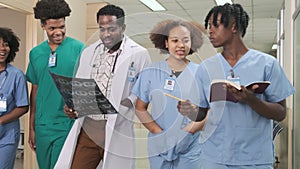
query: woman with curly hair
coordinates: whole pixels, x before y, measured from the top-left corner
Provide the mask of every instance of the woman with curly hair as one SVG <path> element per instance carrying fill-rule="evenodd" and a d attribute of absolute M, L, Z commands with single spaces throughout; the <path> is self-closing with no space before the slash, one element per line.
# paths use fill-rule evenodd
<path fill-rule="evenodd" d="M 162 54 L 167 54 L 167 58 L 164 60 L 151 65 L 142 71 L 132 91 L 138 98 L 136 104 L 136 115 L 144 126 L 149 130 L 148 141 L 148 152 L 151 169 L 156 169 L 160 168 L 167 169 L 175 169 L 198 168 L 200 164 L 199 130 L 203 127 L 203 122 L 192 122 L 189 118 L 185 117 L 178 112 L 176 107 L 178 100 L 189 98 L 191 102 L 197 103 L 199 99 L 194 76 L 198 66 L 186 57 L 193 53 L 202 46 L 203 41 L 201 30 L 197 27 L 189 22 L 170 20 L 166 20 L 157 24 L 150 33 L 150 38 L 155 47 L 159 49 Z M 151 110 L 149 114 L 148 108 L 151 103 Z"/>
<path fill-rule="evenodd" d="M 68 118 L 64 113 L 64 102 L 51 77 L 48 71 L 65 76 L 73 76 L 75 65 L 84 47 L 84 44 L 70 37 L 66 37 L 66 32 L 65 17 L 69 16 L 71 11 L 68 4 L 63 0 L 39 0 L 34 8 L 34 15 L 36 19 L 40 19 L 42 29 L 46 32 L 48 39 L 32 49 L 30 52 L 29 63 L 26 74 L 28 81 L 32 84 L 30 98 L 30 109 L 29 144 L 32 150 L 36 152 L 39 168 L 44 169 L 52 169 L 54 166 L 57 160 L 65 140 L 73 124 L 74 120 Z"/>
<path fill-rule="evenodd" d="M 11 29 L 7 28 L 0 27 L 0 153 L 0 169 L 13 169 L 16 155 L 17 148 L 19 143 L 20 135 L 20 127 L 19 118 L 27 112 L 29 107 L 27 85 L 25 76 L 23 72 L 14 66 L 10 64 L 15 58 L 16 54 L 19 50 L 19 38 L 13 33 Z"/>

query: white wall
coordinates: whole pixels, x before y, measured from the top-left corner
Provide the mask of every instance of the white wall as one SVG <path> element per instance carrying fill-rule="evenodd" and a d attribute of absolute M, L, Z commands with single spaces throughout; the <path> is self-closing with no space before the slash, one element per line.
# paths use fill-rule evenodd
<path fill-rule="evenodd" d="M 1 8 L 0 11 L 0 18 L 1 22 L 0 23 L 0 27 L 6 27 L 11 28 L 16 35 L 20 38 L 20 44 L 19 51 L 16 56 L 14 62 L 12 62 L 12 64 L 19 68 L 24 72 L 25 70 L 26 55 L 27 56 L 25 49 L 26 51 L 26 15 L 20 12 L 6 8 Z M 21 130 L 24 130 L 24 123 L 23 116 L 20 121 L 20 124 Z M 6 19 L 8 18 L 15 18 L 13 19 Z"/>
<path fill-rule="evenodd" d="M 66 0 L 66 1 L 69 5 L 72 11 L 69 17 L 68 16 L 66 20 L 67 26 L 67 35 L 72 37 L 83 42 L 85 42 L 86 36 L 86 3 L 81 0 Z"/>
<path fill-rule="evenodd" d="M 294 79 L 293 78 L 294 65 L 293 62 L 294 62 L 293 57 L 293 52 L 294 48 L 293 47 L 294 35 L 293 18 L 293 14 L 295 10 L 295 7 L 294 0 L 285 0 L 284 3 L 285 12 L 284 17 L 284 47 L 283 66 L 287 76 L 293 84 Z M 277 146 L 275 147 L 281 147 L 278 149 L 280 149 L 278 153 L 280 159 L 281 159 L 280 163 L 281 167 L 286 168 L 292 169 L 292 158 L 293 146 L 292 142 L 293 134 L 293 122 L 294 118 L 293 113 L 294 113 L 293 106 L 293 96 L 287 98 L 287 106 L 286 104 L 287 110 L 287 117 L 285 121 L 283 121 L 283 123 L 287 129 L 288 129 L 286 133 L 282 135 L 284 137 L 280 137 L 280 143 L 275 145 Z M 289 146 L 284 146 L 284 145 L 288 145 Z"/>
<path fill-rule="evenodd" d="M 11 28 L 16 35 L 20 38 L 20 51 L 18 52 L 14 62 L 12 63 L 24 71 L 25 69 L 25 62 L 26 54 L 25 50 L 26 46 L 26 15 L 22 13 L 11 9 L 5 8 L 1 8 L 0 11 L 0 18 L 1 22 L 0 23 L 0 27 L 6 27 Z M 6 19 L 8 18 L 15 18 L 13 19 Z"/>
<path fill-rule="evenodd" d="M 12 8 L 17 10 L 20 11 L 27 13 L 31 13 L 33 11 L 32 6 L 35 0 L 0 0 L 0 4 L 6 5 L 12 7 Z"/>

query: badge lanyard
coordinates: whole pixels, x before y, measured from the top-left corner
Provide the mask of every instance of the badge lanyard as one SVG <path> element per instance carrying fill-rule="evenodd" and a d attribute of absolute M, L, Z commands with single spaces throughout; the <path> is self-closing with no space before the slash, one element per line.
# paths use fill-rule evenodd
<path fill-rule="evenodd" d="M 164 89 L 171 91 L 175 90 L 174 89 L 175 84 L 175 80 L 173 76 L 174 75 L 171 75 L 165 79 Z"/>
<path fill-rule="evenodd" d="M 229 80 L 239 85 L 240 85 L 240 78 L 239 77 L 235 77 L 235 75 L 233 69 L 231 69 L 230 72 L 230 76 L 227 77 L 227 80 Z"/>
<path fill-rule="evenodd" d="M 0 108 L 0 112 L 6 112 L 7 110 L 7 100 L 5 96 L 4 96 L 2 92 L 0 92 Z M 0 89 L 0 91 L 1 91 L 4 84 L 6 80 L 8 73 L 6 70 L 6 69 L 2 72 L 5 72 L 5 75 L 1 82 Z"/>
<path fill-rule="evenodd" d="M 55 67 L 56 65 L 56 61 L 57 57 L 56 56 L 56 52 L 54 51 L 53 50 L 50 54 L 48 63 L 48 67 Z"/>
<path fill-rule="evenodd" d="M 129 82 L 134 82 L 135 78 L 135 73 L 136 71 L 134 67 L 134 62 L 132 62 L 129 68 L 128 73 L 128 78 Z"/>

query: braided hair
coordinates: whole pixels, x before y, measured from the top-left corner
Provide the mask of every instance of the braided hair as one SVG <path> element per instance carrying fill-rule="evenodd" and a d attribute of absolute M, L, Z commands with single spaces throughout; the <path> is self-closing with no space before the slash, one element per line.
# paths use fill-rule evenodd
<path fill-rule="evenodd" d="M 34 10 L 34 16 L 36 19 L 40 19 L 42 24 L 45 24 L 47 19 L 56 19 L 65 18 L 66 16 L 70 16 L 71 9 L 70 8 L 68 4 L 63 0 L 41 0 L 37 2 L 35 7 L 33 8 Z"/>
<path fill-rule="evenodd" d="M 221 18 L 220 23 L 222 23 L 226 29 L 232 21 L 235 21 L 236 27 L 236 29 L 240 32 L 241 32 L 242 37 L 244 37 L 250 19 L 247 13 L 240 4 L 231 4 L 227 3 L 221 6 L 216 6 L 211 9 L 207 15 L 205 19 L 205 27 L 207 30 L 208 24 L 208 22 L 211 16 L 213 16 L 213 25 L 217 27 L 217 20 L 218 14 L 221 14 Z"/>

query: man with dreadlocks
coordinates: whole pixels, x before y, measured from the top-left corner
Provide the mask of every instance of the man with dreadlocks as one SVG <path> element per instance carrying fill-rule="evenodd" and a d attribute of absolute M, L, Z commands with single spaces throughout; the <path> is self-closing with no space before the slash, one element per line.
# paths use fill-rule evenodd
<path fill-rule="evenodd" d="M 40 19 L 42 29 L 46 32 L 48 39 L 32 49 L 30 52 L 30 59 L 26 74 L 28 80 L 32 85 L 30 97 L 30 109 L 29 144 L 33 151 L 36 151 L 36 154 L 39 168 L 44 169 L 52 169 L 56 162 L 62 147 L 74 121 L 65 116 L 63 109 L 64 102 L 50 76 L 49 71 L 66 76 L 72 76 L 74 71 L 74 67 L 85 45 L 77 40 L 65 36 L 66 34 L 65 17 L 69 16 L 71 11 L 68 4 L 63 0 L 39 0 L 34 8 L 34 14 L 36 19 Z"/>
<path fill-rule="evenodd" d="M 294 93 L 295 90 L 289 81 L 280 65 L 274 57 L 256 50 L 247 48 L 242 39 L 245 34 L 249 19 L 248 15 L 240 4 L 224 4 L 226 5 L 213 7 L 209 12 L 205 20 L 205 26 L 208 30 L 210 41 L 214 47 L 222 47 L 222 52 L 202 62 L 199 67 L 196 77 L 200 90 L 200 101 L 197 106 L 201 107 L 195 111 L 195 107 L 187 101 L 180 102 L 177 107 L 181 113 L 187 115 L 198 115 L 196 120 L 202 120 L 206 115 L 208 109 L 210 110 L 207 119 L 204 130 L 201 134 L 202 153 L 201 154 L 203 169 L 273 169 L 274 151 L 272 137 L 272 124 L 273 120 L 280 121 L 286 117 L 286 98 Z M 209 102 L 210 90 L 211 81 L 215 79 L 225 79 L 237 82 L 242 85 L 242 89 L 238 90 L 229 86 L 224 87 L 239 101 L 236 103 L 223 101 Z M 244 87 L 252 81 L 270 81 L 271 83 L 263 94 L 254 94 L 254 90 L 259 87 L 255 84 L 250 90 Z"/>

